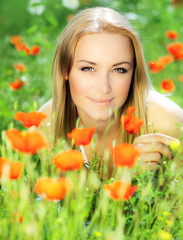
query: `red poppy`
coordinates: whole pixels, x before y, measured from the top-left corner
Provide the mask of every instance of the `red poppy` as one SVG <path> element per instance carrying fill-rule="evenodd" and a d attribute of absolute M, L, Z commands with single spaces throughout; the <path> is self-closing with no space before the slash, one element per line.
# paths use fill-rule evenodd
<path fill-rule="evenodd" d="M 23 168 L 23 163 L 18 161 L 14 162 L 10 162 L 5 158 L 0 158 L 0 177 L 4 177 L 8 179 L 18 179 L 21 175 Z"/>
<path fill-rule="evenodd" d="M 158 58 L 158 62 L 164 65 L 164 66 L 174 61 L 174 56 L 173 56 L 169 54 L 169 55 L 162 56 Z"/>
<path fill-rule="evenodd" d="M 175 56 L 179 54 L 183 48 L 183 44 L 179 42 L 175 42 L 167 45 L 167 49 L 169 53 Z"/>
<path fill-rule="evenodd" d="M 30 53 L 30 48 L 26 45 L 24 44 L 22 48 L 22 52 L 23 50 L 26 54 L 27 55 L 31 54 Z"/>
<path fill-rule="evenodd" d="M 48 144 L 45 140 L 43 136 L 38 132 L 34 131 L 23 133 L 25 132 L 20 132 L 19 130 L 15 129 L 11 129 L 6 131 L 6 134 L 11 144 L 13 149 L 23 153 L 28 153 L 32 155 L 36 153 L 39 150 L 48 146 Z"/>
<path fill-rule="evenodd" d="M 10 42 L 14 45 L 15 45 L 21 42 L 21 37 L 18 35 L 14 35 L 16 36 L 12 36 L 10 39 Z"/>
<path fill-rule="evenodd" d="M 157 73 L 163 70 L 165 66 L 166 65 L 160 62 L 158 62 L 154 60 L 150 62 L 148 62 L 149 69 L 150 67 L 150 72 L 153 73 Z"/>
<path fill-rule="evenodd" d="M 179 77 L 179 81 L 182 82 L 183 82 L 183 75 L 180 75 Z"/>
<path fill-rule="evenodd" d="M 18 51 L 22 51 L 22 50 L 24 46 L 25 45 L 21 42 L 18 42 L 15 46 L 16 50 Z"/>
<path fill-rule="evenodd" d="M 25 83 L 18 78 L 17 79 L 16 78 L 14 82 L 10 82 L 9 85 L 13 90 L 16 90 L 21 88 Z"/>
<path fill-rule="evenodd" d="M 115 200 L 125 200 L 123 201 L 129 200 L 130 197 L 137 191 L 138 187 L 137 185 L 136 185 L 132 187 L 130 182 L 118 181 L 116 181 L 111 184 L 108 184 L 104 185 L 104 190 L 108 191 L 110 196 L 111 197 Z"/>
<path fill-rule="evenodd" d="M 16 64 L 14 64 L 14 68 L 18 71 L 21 72 L 25 72 L 26 68 L 26 66 L 24 64 L 20 63 Z"/>
<path fill-rule="evenodd" d="M 44 113 L 40 112 L 32 111 L 28 113 L 25 113 L 20 111 L 16 113 L 14 117 L 15 119 L 16 120 L 21 121 L 23 125 L 23 126 L 28 128 L 32 126 L 34 126 L 39 127 L 39 126 L 43 120 L 47 117 Z"/>
<path fill-rule="evenodd" d="M 71 150 L 63 152 L 57 154 L 54 158 L 53 161 L 56 167 L 60 169 L 62 171 L 74 170 L 78 170 L 83 166 L 84 162 L 84 158 L 82 153 L 78 151 L 74 150 Z"/>
<path fill-rule="evenodd" d="M 128 133 L 137 134 L 140 130 L 141 127 L 144 123 L 144 121 L 143 121 L 139 118 L 135 116 L 132 116 L 133 112 L 135 111 L 135 107 L 130 106 L 127 111 L 127 115 L 124 115 L 124 120 L 122 116 L 121 118 L 121 122 L 125 121 L 124 122 L 124 128 Z"/>
<path fill-rule="evenodd" d="M 69 133 L 68 132 L 68 137 L 73 139 L 75 144 L 78 146 L 82 145 L 86 145 L 90 143 L 93 135 L 95 131 L 95 129 L 93 128 L 87 129 L 89 128 L 77 128 L 71 131 L 73 132 Z"/>
<path fill-rule="evenodd" d="M 116 146 L 111 150 L 114 162 L 117 168 L 118 167 L 125 167 L 132 168 L 135 164 L 140 154 L 139 150 L 138 150 L 132 145 L 128 143 L 124 143 L 117 146 Z"/>
<path fill-rule="evenodd" d="M 23 221 L 23 216 L 21 212 L 19 211 L 15 211 L 17 212 L 14 212 L 12 220 L 12 223 L 17 222 L 22 223 Z"/>
<path fill-rule="evenodd" d="M 182 51 L 178 53 L 177 54 L 176 56 L 175 54 L 175 59 L 178 60 L 183 60 L 183 52 Z"/>
<path fill-rule="evenodd" d="M 38 179 L 35 185 L 35 192 L 40 195 L 45 199 L 52 200 L 52 201 L 57 200 L 61 200 L 67 195 L 70 190 L 72 186 L 72 181 L 68 178 L 61 178 L 55 179 L 47 177 L 42 177 Z"/>
<path fill-rule="evenodd" d="M 38 54 L 40 51 L 40 47 L 36 45 L 32 47 L 31 51 L 31 55 L 33 55 L 33 56 Z"/>
<path fill-rule="evenodd" d="M 175 87 L 175 85 L 171 79 L 164 79 L 161 83 L 161 85 L 160 85 L 162 89 L 168 92 L 170 92 L 174 91 Z"/>
<path fill-rule="evenodd" d="M 166 31 L 166 37 L 172 40 L 173 40 L 177 39 L 178 35 L 179 34 L 175 31 L 173 30 L 170 30 Z"/>

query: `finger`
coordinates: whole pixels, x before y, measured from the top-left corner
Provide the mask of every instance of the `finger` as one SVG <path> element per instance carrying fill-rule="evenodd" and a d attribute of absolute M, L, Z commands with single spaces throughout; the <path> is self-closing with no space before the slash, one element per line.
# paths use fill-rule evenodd
<path fill-rule="evenodd" d="M 154 133 L 150 134 L 142 135 L 140 136 L 135 138 L 133 143 L 134 145 L 142 143 L 149 143 L 154 141 L 155 142 L 160 142 L 166 145 L 167 145 L 171 146 L 170 145 L 175 142 L 180 143 L 179 140 L 176 139 L 172 137 L 159 133 Z"/>
<path fill-rule="evenodd" d="M 144 172 L 142 171 L 147 171 L 145 172 L 149 171 L 153 171 L 159 168 L 159 164 L 158 164 L 155 162 L 150 162 L 148 163 L 146 162 L 144 163 L 139 166 L 138 167 L 136 170 L 138 174 Z"/>
<path fill-rule="evenodd" d="M 158 152 L 154 152 L 150 153 L 142 153 L 139 157 L 137 164 L 147 163 L 151 162 L 155 162 L 156 164 L 160 164 L 161 162 L 161 154 Z"/>
<path fill-rule="evenodd" d="M 166 158 L 171 159 L 172 155 L 170 148 L 164 144 L 163 144 L 159 142 L 155 143 L 150 143 L 138 144 L 134 146 L 142 153 L 145 152 L 149 153 L 156 152 L 158 152 L 162 154 L 162 155 L 168 157 Z"/>

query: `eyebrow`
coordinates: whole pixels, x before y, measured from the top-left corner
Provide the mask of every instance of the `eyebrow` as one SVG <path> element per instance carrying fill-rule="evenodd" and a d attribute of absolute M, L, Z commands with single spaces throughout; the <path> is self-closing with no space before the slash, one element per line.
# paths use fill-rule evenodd
<path fill-rule="evenodd" d="M 124 64 L 128 64 L 131 65 L 133 64 L 127 61 L 121 61 L 123 62 L 116 63 L 113 65 L 111 66 L 113 67 Z M 91 61 L 85 60 L 79 60 L 76 62 L 83 62 L 93 65 L 98 65 L 96 63 Z"/>

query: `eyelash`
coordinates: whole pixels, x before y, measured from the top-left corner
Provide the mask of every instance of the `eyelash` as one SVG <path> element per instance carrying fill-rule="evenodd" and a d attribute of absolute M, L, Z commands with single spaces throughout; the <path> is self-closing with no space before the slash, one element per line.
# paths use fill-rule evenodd
<path fill-rule="evenodd" d="M 117 68 L 113 69 L 113 72 L 121 73 L 122 74 L 127 72 L 128 71 L 124 68 Z M 89 71 L 90 72 L 95 70 L 91 67 L 84 67 L 80 69 L 83 71 Z"/>

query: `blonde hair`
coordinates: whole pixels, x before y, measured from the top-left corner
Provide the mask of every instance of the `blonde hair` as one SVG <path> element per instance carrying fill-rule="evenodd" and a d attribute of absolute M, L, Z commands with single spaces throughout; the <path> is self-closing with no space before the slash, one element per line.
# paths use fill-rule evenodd
<path fill-rule="evenodd" d="M 133 106 L 136 108 L 135 115 L 145 121 L 144 128 L 145 132 L 148 132 L 146 110 L 146 100 L 148 92 L 151 86 L 147 73 L 141 44 L 135 31 L 131 25 L 125 17 L 111 8 L 99 7 L 84 9 L 72 18 L 63 31 L 60 37 L 57 47 L 54 59 L 52 72 L 53 76 L 53 110 L 55 117 L 53 125 L 55 137 L 55 141 L 62 136 L 64 138 L 68 141 L 67 134 L 75 127 L 77 116 L 77 110 L 72 100 L 68 81 L 66 79 L 70 72 L 73 62 L 76 45 L 81 37 L 87 34 L 105 32 L 122 34 L 123 36 L 127 36 L 131 41 L 134 51 L 134 71 L 128 96 L 126 101 L 121 110 L 121 114 L 124 114 L 129 106 Z M 124 131 L 124 141 L 128 141 L 128 136 Z"/>

